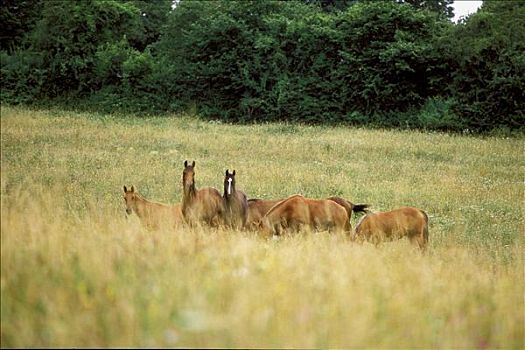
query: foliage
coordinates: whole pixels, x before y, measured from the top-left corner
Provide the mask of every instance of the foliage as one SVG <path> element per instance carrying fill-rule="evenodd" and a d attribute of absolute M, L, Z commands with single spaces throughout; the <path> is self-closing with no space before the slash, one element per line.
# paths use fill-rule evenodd
<path fill-rule="evenodd" d="M 454 17 L 454 10 L 452 6 L 454 0 L 394 0 L 400 3 L 404 3 L 412 5 L 414 8 L 428 10 L 436 13 L 440 16 L 450 19 Z"/>
<path fill-rule="evenodd" d="M 481 9 L 478 13 L 452 29 L 448 38 L 457 67 L 453 74 L 452 89 L 452 94 L 458 100 L 454 108 L 456 113 L 462 116 L 469 128 L 483 131 L 502 127 L 517 128 L 525 126 L 525 2 L 503 2 L 489 1 L 484 3 Z"/>
<path fill-rule="evenodd" d="M 409 6 L 392 3 L 358 4 L 342 15 L 338 23 L 342 44 L 340 64 L 338 66 L 338 80 L 344 84 L 339 95 L 340 99 L 349 105 L 348 109 L 353 108 L 365 113 L 403 111 L 422 104 L 428 96 L 430 77 L 432 73 L 432 39 L 436 31 L 434 17 L 425 12 L 416 11 Z"/>
<path fill-rule="evenodd" d="M 88 0 L 79 2 L 37 1 L 32 8 L 27 1 L 6 2 L 0 13 L 6 24 L 2 32 L 2 101 L 9 103 L 67 102 L 74 105 L 110 111 L 130 111 L 154 113 L 177 111 L 194 106 L 203 117 L 234 122 L 255 122 L 281 120 L 291 122 L 415 127 L 428 129 L 489 131 L 493 129 L 523 129 L 524 67 L 524 3 L 487 1 L 479 12 L 455 25 L 448 20 L 452 15 L 451 0 L 386 0 L 382 1 L 336 0 L 259 1 L 177 1 L 173 8 L 170 0 Z"/>
<path fill-rule="evenodd" d="M 38 24 L 35 32 L 34 45 L 35 49 L 46 53 L 46 61 L 52 81 L 47 82 L 57 90 L 50 92 L 52 97 L 68 91 L 89 92 L 93 90 L 91 79 L 94 68 L 94 56 L 100 46 L 119 41 L 125 37 L 126 33 L 137 25 L 136 18 L 132 15 L 138 10 L 130 5 L 114 2 L 91 0 L 93 1 L 60 3 L 52 2 L 46 3 L 43 18 Z"/>
<path fill-rule="evenodd" d="M 0 8 L 0 23 L 2 23 L 2 27 L 0 30 L 0 48 L 9 52 L 12 52 L 29 44 L 25 40 L 27 35 L 33 28 L 36 23 L 40 18 L 41 12 L 44 5 L 44 0 L 2 0 L 2 5 Z"/>
<path fill-rule="evenodd" d="M 159 44 L 159 50 L 176 62 L 182 76 L 193 78 L 187 81 L 180 79 L 188 98 L 197 101 L 203 114 L 233 120 L 284 120 L 320 123 L 345 121 L 345 116 L 351 112 L 373 113 L 384 111 L 404 110 L 423 103 L 428 89 L 428 62 L 432 59 L 431 44 L 435 18 L 428 13 L 419 12 L 408 6 L 391 3 L 359 3 L 336 15 L 325 14 L 312 7 L 296 3 L 221 3 L 216 10 L 202 3 L 187 2 L 179 5 L 168 28 L 168 34 Z"/>
<path fill-rule="evenodd" d="M 30 103 L 39 98 L 43 98 L 42 93 L 45 82 L 47 79 L 47 72 L 43 67 L 43 55 L 40 53 L 20 50 L 8 54 L 4 51 L 0 52 L 0 58 L 2 63 L 1 70 L 2 84 L 1 95 L 2 101 L 8 101 L 12 103 Z"/>
<path fill-rule="evenodd" d="M 142 52 L 150 45 L 157 42 L 165 25 L 171 10 L 173 0 L 133 0 L 129 2 L 139 9 L 139 25 L 135 31 L 129 33 L 127 36 L 131 46 L 137 50 Z"/>
<path fill-rule="evenodd" d="M 320 7 L 324 11 L 328 12 L 339 11 L 344 10 L 361 0 L 304 0 L 305 3 L 311 5 Z"/>

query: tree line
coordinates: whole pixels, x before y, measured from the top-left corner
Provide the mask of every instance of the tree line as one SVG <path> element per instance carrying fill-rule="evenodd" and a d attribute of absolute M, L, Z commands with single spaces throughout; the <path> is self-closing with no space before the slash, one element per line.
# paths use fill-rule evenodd
<path fill-rule="evenodd" d="M 4 0 L 1 10 L 1 103 L 18 104 L 49 103 L 74 106 L 112 112 L 116 111 L 158 113 L 196 110 L 201 116 L 231 122 L 289 121 L 293 122 L 365 125 L 459 131 L 523 130 L 525 123 L 525 1 L 485 1 L 479 11 L 458 23 L 452 23 L 452 0 L 388 0 L 380 1 L 346 0 L 258 1 L 85 0 L 80 1 Z"/>

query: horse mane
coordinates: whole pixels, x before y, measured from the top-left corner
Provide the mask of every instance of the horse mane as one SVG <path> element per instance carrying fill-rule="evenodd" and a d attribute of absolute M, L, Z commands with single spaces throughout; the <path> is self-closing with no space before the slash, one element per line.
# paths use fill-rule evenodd
<path fill-rule="evenodd" d="M 278 208 L 283 205 L 289 200 L 296 197 L 305 197 L 300 194 L 294 194 L 285 199 L 281 201 L 280 201 L 270 208 L 264 216 L 268 216 L 270 214 Z"/>
<path fill-rule="evenodd" d="M 155 201 L 149 200 L 145 198 L 136 192 L 135 191 L 135 196 L 141 201 L 146 202 L 148 204 L 154 204 L 161 205 L 165 206 L 166 205 L 170 205 L 168 204 Z"/>

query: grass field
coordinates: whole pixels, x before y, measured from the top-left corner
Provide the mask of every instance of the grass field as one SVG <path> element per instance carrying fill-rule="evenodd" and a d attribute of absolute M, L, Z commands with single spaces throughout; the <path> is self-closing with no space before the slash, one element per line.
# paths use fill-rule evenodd
<path fill-rule="evenodd" d="M 523 236 L 525 162 L 523 138 L 476 137 L 433 133 L 277 124 L 241 126 L 208 122 L 189 116 L 166 118 L 94 115 L 57 111 L 39 111 L 3 106 L 1 112 L 1 347 L 95 347 L 392 348 L 525 348 Z M 430 248 L 424 255 L 404 240 L 374 246 L 367 243 L 360 245 L 326 233 L 306 234 L 268 241 L 248 232 L 203 229 L 149 232 L 141 227 L 136 217 L 126 220 L 121 186 L 134 184 L 146 198 L 171 203 L 181 200 L 181 176 L 184 160 L 196 160 L 196 187 L 213 186 L 221 190 L 225 169 L 237 169 L 237 186 L 253 198 L 280 198 L 297 192 L 314 199 L 337 195 L 382 211 L 409 204 L 424 209 L 430 216 Z"/>

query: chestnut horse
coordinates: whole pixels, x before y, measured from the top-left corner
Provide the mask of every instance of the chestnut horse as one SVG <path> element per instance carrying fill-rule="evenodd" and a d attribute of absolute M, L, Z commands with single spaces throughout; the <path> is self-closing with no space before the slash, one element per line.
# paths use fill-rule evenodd
<path fill-rule="evenodd" d="M 284 199 L 274 200 L 252 199 L 248 199 L 248 207 L 247 224 L 246 224 L 249 229 L 256 230 L 260 221 L 269 210 L 276 204 Z"/>
<path fill-rule="evenodd" d="M 224 193 L 223 195 L 225 207 L 225 214 L 224 216 L 225 224 L 234 229 L 241 229 L 245 227 L 247 221 L 248 209 L 248 203 L 246 193 L 236 190 L 235 169 L 231 174 L 227 168 L 225 175 L 224 184 Z"/>
<path fill-rule="evenodd" d="M 385 240 L 390 240 L 399 239 L 406 236 L 413 244 L 417 244 L 420 248 L 424 250 L 428 243 L 429 236 L 428 227 L 428 216 L 423 210 L 412 207 L 404 207 L 387 212 L 369 213 L 360 220 L 356 226 L 355 231 L 355 236 L 359 241 L 364 239 L 372 241 L 376 245 Z"/>
<path fill-rule="evenodd" d="M 256 229 L 258 224 L 264 215 L 276 204 L 284 199 L 275 200 L 249 199 L 248 202 L 248 215 L 247 226 L 252 229 Z M 328 200 L 331 200 L 344 207 L 347 212 L 349 223 L 351 218 L 352 212 L 356 213 L 361 212 L 366 212 L 366 209 L 370 206 L 367 204 L 355 204 L 343 198 L 339 197 L 329 197 Z"/>
<path fill-rule="evenodd" d="M 324 199 L 320 200 L 312 199 L 308 199 L 300 195 L 293 195 L 273 206 L 264 216 L 261 221 L 259 226 L 262 232 L 266 236 L 270 236 L 276 234 L 281 234 L 283 230 L 299 231 L 303 228 L 308 228 L 314 230 L 325 230 L 332 231 L 337 233 L 350 232 L 350 227 L 347 212 L 345 208 L 333 201 Z"/>
<path fill-rule="evenodd" d="M 368 204 L 354 204 L 351 202 L 343 198 L 339 197 L 329 197 L 328 200 L 331 200 L 344 207 L 347 212 L 349 221 L 350 223 L 352 212 L 356 213 L 361 212 L 366 212 L 369 206 Z"/>
<path fill-rule="evenodd" d="M 126 205 L 126 213 L 129 215 L 135 212 L 143 225 L 149 229 L 158 229 L 164 225 L 167 227 L 177 227 L 183 225 L 184 221 L 180 204 L 170 205 L 147 200 L 139 195 L 133 185 L 128 191 L 127 186 L 123 186 L 124 192 L 124 198 Z"/>
<path fill-rule="evenodd" d="M 203 223 L 216 227 L 222 224 L 222 219 L 224 212 L 224 206 L 223 199 L 219 191 L 212 187 L 208 187 L 197 190 L 195 186 L 195 161 L 190 165 L 187 160 L 184 163 L 184 169 L 182 179 L 183 190 L 182 211 L 184 217 L 189 224 L 193 226 Z"/>

